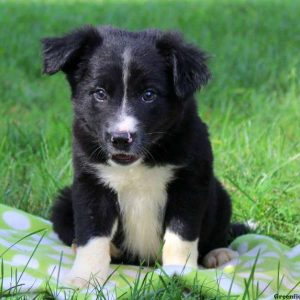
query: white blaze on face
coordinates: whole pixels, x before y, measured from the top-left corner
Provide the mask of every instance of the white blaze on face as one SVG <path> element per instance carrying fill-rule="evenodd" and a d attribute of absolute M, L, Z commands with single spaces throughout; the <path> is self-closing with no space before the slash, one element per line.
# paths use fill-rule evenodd
<path fill-rule="evenodd" d="M 112 132 L 128 132 L 128 134 L 132 133 L 131 134 L 136 132 L 138 123 L 137 119 L 129 115 L 124 114 L 120 114 L 117 118 L 115 122 L 112 124 L 111 125 L 109 129 Z"/>
<path fill-rule="evenodd" d="M 127 95 L 128 85 L 129 72 L 130 72 L 129 68 L 131 57 L 131 55 L 130 48 L 125 48 L 122 58 L 123 58 L 123 80 L 124 92 L 120 111 L 117 120 L 113 126 L 111 127 L 112 131 L 119 131 L 132 133 L 136 132 L 136 127 L 138 123 L 137 119 L 133 117 L 130 113 L 130 109 L 128 103 L 128 99 Z"/>
<path fill-rule="evenodd" d="M 125 48 L 122 56 L 123 60 L 123 67 L 122 74 L 123 79 L 124 93 L 122 103 L 122 114 L 125 114 L 126 112 L 126 108 L 128 100 L 127 97 L 128 84 L 129 74 L 130 71 L 129 68 L 131 57 L 131 52 L 130 48 Z"/>
<path fill-rule="evenodd" d="M 137 120 L 133 117 L 128 115 L 121 115 L 118 122 L 117 122 L 116 126 L 116 130 L 119 131 L 123 131 L 130 132 L 132 133 L 136 131 Z"/>
<path fill-rule="evenodd" d="M 110 129 L 113 132 L 122 132 L 134 133 L 138 130 L 136 128 L 138 123 L 137 119 L 130 114 L 130 109 L 128 103 L 127 91 L 128 89 L 128 80 L 130 71 L 129 68 L 131 57 L 131 52 L 130 48 L 125 48 L 125 49 L 122 56 L 123 62 L 123 67 L 122 74 L 124 90 L 123 97 L 120 110 L 117 119 Z"/>

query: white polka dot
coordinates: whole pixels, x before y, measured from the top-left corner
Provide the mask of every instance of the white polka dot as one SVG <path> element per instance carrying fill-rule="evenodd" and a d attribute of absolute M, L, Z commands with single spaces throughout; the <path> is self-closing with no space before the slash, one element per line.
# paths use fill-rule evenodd
<path fill-rule="evenodd" d="M 56 233 L 52 232 L 51 231 L 48 235 L 48 238 L 55 240 L 55 242 L 59 241 L 58 235 Z"/>
<path fill-rule="evenodd" d="M 136 278 L 136 277 L 138 273 L 137 271 L 131 270 L 123 270 L 123 273 L 127 275 L 128 276 L 133 277 L 131 278 Z M 140 274 L 143 275 L 145 274 Z"/>
<path fill-rule="evenodd" d="M 24 266 L 28 263 L 28 266 L 29 268 L 38 269 L 39 265 L 39 262 L 34 258 L 32 256 L 30 260 L 30 256 L 19 254 L 15 255 L 14 255 L 12 259 L 11 264 L 15 266 Z M 29 263 L 27 262 L 29 261 Z"/>
<path fill-rule="evenodd" d="M 264 259 L 259 258 L 256 263 L 256 265 L 255 262 L 255 260 L 251 260 L 244 263 L 242 266 L 246 268 L 252 268 L 254 265 L 255 264 L 255 266 L 257 266 L 263 263 L 264 261 Z"/>
<path fill-rule="evenodd" d="M 238 276 L 244 278 L 249 278 L 250 274 L 250 272 L 240 272 L 239 271 Z"/>
<path fill-rule="evenodd" d="M 50 221 L 37 216 L 34 217 L 38 220 L 39 220 L 47 225 L 51 225 L 52 223 Z"/>
<path fill-rule="evenodd" d="M 272 281 L 273 277 L 268 275 L 264 273 L 259 272 L 255 272 L 255 278 L 258 279 L 264 279 Z M 247 279 L 250 277 L 250 271 L 248 272 L 239 272 L 238 275 L 240 277 Z"/>
<path fill-rule="evenodd" d="M 240 244 L 237 249 L 237 250 L 239 254 L 243 254 L 247 252 L 248 250 L 248 243 L 244 242 L 245 243 Z"/>
<path fill-rule="evenodd" d="M 285 254 L 287 257 L 291 259 L 291 258 L 295 258 L 296 256 L 300 256 L 300 245 L 297 245 L 297 246 L 293 248 Z"/>
<path fill-rule="evenodd" d="M 294 288 L 296 284 L 296 283 L 294 280 L 293 282 L 288 279 L 287 277 L 283 277 L 282 282 L 285 287 L 287 287 L 288 290 L 290 290 Z"/>
<path fill-rule="evenodd" d="M 21 252 L 25 251 L 26 252 L 32 253 L 34 249 L 33 247 L 28 246 L 21 244 L 16 244 L 13 248 L 13 249 L 18 251 Z"/>
<path fill-rule="evenodd" d="M 247 257 L 248 256 L 256 257 L 259 253 L 260 256 L 263 252 L 263 251 L 267 249 L 267 246 L 265 245 L 261 245 L 263 244 L 259 245 L 253 248 L 246 253 Z"/>
<path fill-rule="evenodd" d="M 281 255 L 275 252 L 271 251 L 269 252 L 267 252 L 263 253 L 262 257 L 270 258 L 272 257 L 280 259 L 281 256 L 279 256 Z"/>
<path fill-rule="evenodd" d="M 57 254 L 48 254 L 47 256 L 51 258 L 56 260 L 59 264 L 61 257 L 61 256 Z M 62 256 L 62 264 L 72 264 L 73 262 L 73 260 L 68 258 L 64 256 Z"/>
<path fill-rule="evenodd" d="M 15 232 L 15 230 L 11 230 L 3 229 L 5 230 L 0 230 L 0 236 L 3 237 L 12 237 Z"/>
<path fill-rule="evenodd" d="M 265 266 L 260 266 L 262 267 L 257 267 L 255 268 L 255 272 L 266 272 L 267 271 Z"/>
<path fill-rule="evenodd" d="M 296 261 L 293 265 L 294 268 L 298 270 L 298 268 L 300 272 L 300 261 L 298 264 Z"/>
<path fill-rule="evenodd" d="M 63 252 L 63 255 L 70 255 L 74 256 L 74 254 L 71 248 L 66 246 L 57 245 L 53 244 L 52 246 L 51 244 L 51 249 L 59 253 Z"/>
<path fill-rule="evenodd" d="M 290 270 L 290 274 L 296 278 L 300 278 L 300 272 L 295 270 L 291 271 Z"/>
<path fill-rule="evenodd" d="M 106 289 L 112 289 L 116 288 L 117 284 L 117 282 L 112 280 L 110 280 L 106 282 L 104 286 Z"/>
<path fill-rule="evenodd" d="M 269 237 L 264 235 L 252 235 L 252 238 L 256 240 L 262 240 L 273 241 L 272 238 Z"/>
<path fill-rule="evenodd" d="M 52 240 L 44 236 L 41 240 L 41 237 L 43 237 L 39 234 L 35 234 L 30 237 L 31 241 L 29 241 L 36 244 L 39 243 L 42 245 L 55 245 L 55 242 Z"/>
<path fill-rule="evenodd" d="M 224 277 L 226 276 L 222 275 L 218 277 L 218 283 L 219 287 L 226 291 L 227 291 L 231 290 L 231 294 L 241 294 L 244 292 L 244 288 L 243 288 L 236 283 L 232 282 L 233 280 L 232 278 Z"/>
<path fill-rule="evenodd" d="M 38 289 L 42 283 L 42 280 L 40 279 L 35 278 L 30 275 L 23 273 L 21 278 L 19 282 L 17 283 L 19 284 L 18 289 L 20 291 L 28 291 L 29 288 L 31 290 Z M 6 277 L 2 279 L 3 281 L 3 290 L 8 289 L 11 287 L 14 287 L 16 284 L 16 278 Z"/>
<path fill-rule="evenodd" d="M 34 249 L 33 247 L 22 245 L 18 243 L 16 244 L 12 247 L 13 242 L 9 242 L 1 238 L 0 239 L 0 245 L 5 247 L 7 248 L 11 248 L 7 251 L 16 251 L 25 252 L 29 252 L 31 253 Z"/>
<path fill-rule="evenodd" d="M 10 211 L 8 211 L 3 214 L 3 219 L 5 223 L 14 229 L 21 230 L 27 230 L 31 227 L 30 220 L 24 215 L 18 212 Z"/>
<path fill-rule="evenodd" d="M 254 286 L 258 286 L 259 290 L 264 293 L 261 296 L 261 300 L 262 298 L 262 296 L 269 295 L 273 293 L 274 292 L 271 288 L 269 282 L 265 282 L 260 280 L 261 281 L 255 280 L 253 280 L 253 282 Z M 274 297 L 271 299 L 275 299 Z M 272 277 L 271 280 L 273 279 Z M 263 299 L 265 299 L 264 297 Z"/>
<path fill-rule="evenodd" d="M 255 272 L 255 278 L 260 279 L 265 279 L 270 280 L 274 279 L 274 277 L 264 273 L 259 272 Z"/>

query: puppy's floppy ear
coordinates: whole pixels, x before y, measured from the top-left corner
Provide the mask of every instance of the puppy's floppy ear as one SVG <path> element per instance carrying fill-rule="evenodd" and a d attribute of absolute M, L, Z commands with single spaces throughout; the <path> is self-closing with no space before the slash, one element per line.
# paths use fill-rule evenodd
<path fill-rule="evenodd" d="M 43 54 L 43 61 L 44 65 L 43 72 L 46 74 L 53 74 L 61 70 L 67 74 L 71 72 L 75 68 L 84 52 L 89 50 L 98 45 L 102 44 L 102 39 L 98 31 L 95 27 L 87 26 L 83 28 L 72 32 L 62 37 L 46 38 L 42 40 Z"/>
<path fill-rule="evenodd" d="M 198 89 L 205 85 L 207 83 L 211 76 L 210 72 L 206 64 L 207 56 L 203 51 L 188 43 L 184 42 L 181 35 L 176 32 L 166 32 L 161 35 L 156 42 L 156 46 L 159 51 L 167 60 L 167 62 L 172 71 L 174 86 L 176 94 L 179 98 L 185 98 L 193 94 Z"/>

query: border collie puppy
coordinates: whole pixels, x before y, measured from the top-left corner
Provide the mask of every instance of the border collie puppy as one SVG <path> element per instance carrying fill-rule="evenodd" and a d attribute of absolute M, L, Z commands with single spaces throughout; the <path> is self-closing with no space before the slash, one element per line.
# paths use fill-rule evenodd
<path fill-rule="evenodd" d="M 132 263 L 161 261 L 163 265 L 185 265 L 196 268 L 200 263 L 207 267 L 216 267 L 232 259 L 237 254 L 226 248 L 229 240 L 231 209 L 230 198 L 213 173 L 213 156 L 206 125 L 199 119 L 194 93 L 208 82 L 210 76 L 204 52 L 183 40 L 179 33 L 154 30 L 131 32 L 110 27 L 85 27 L 61 37 L 43 39 L 44 72 L 49 75 L 63 70 L 70 85 L 74 112 L 73 131 L 73 155 L 74 177 L 72 186 L 63 190 L 54 205 L 52 217 L 54 229 L 65 244 L 70 245 L 76 240 L 77 248 L 75 262 L 64 282 L 80 287 L 85 286 L 92 275 L 102 282 L 107 278 L 110 263 Z"/>

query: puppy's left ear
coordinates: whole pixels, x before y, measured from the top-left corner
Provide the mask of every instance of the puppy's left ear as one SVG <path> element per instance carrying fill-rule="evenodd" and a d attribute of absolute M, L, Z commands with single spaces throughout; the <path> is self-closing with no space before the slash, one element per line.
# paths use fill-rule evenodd
<path fill-rule="evenodd" d="M 207 83 L 211 76 L 211 75 L 206 63 L 208 56 L 201 50 L 192 45 L 185 42 L 180 34 L 176 32 L 166 32 L 161 35 L 156 42 L 156 46 L 158 50 L 166 59 L 172 73 L 175 92 L 178 97 L 183 99 L 190 96 Z"/>

